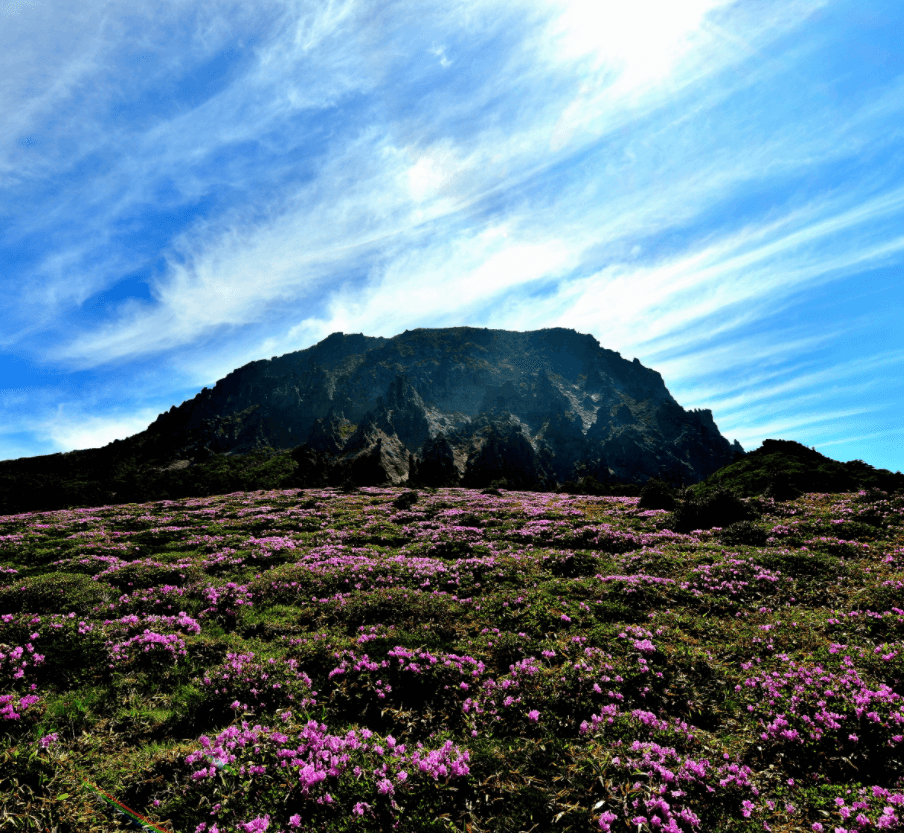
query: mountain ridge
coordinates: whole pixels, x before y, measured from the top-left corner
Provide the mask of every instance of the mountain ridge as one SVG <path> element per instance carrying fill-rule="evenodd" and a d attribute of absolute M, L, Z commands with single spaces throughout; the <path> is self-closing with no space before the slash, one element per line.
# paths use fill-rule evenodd
<path fill-rule="evenodd" d="M 310 443 L 328 455 L 351 464 L 353 453 L 370 453 L 378 439 L 386 450 L 387 480 L 401 483 L 407 475 L 407 463 L 394 460 L 407 452 L 416 456 L 426 441 L 443 433 L 456 449 L 456 468 L 465 476 L 468 453 L 479 453 L 483 429 L 508 432 L 508 423 L 515 421 L 534 452 L 528 476 L 551 483 L 572 477 L 579 469 L 599 476 L 637 482 L 659 475 L 696 483 L 744 451 L 721 436 L 709 410 L 685 410 L 675 401 L 658 372 L 601 346 L 593 336 L 562 328 L 521 332 L 464 327 L 408 330 L 391 338 L 334 333 L 310 348 L 247 364 L 157 418 L 146 431 L 130 439 L 167 448 L 171 457 L 195 461 L 213 453 L 241 453 L 265 448 L 286 449 Z M 355 427 L 355 434 L 343 441 L 319 422 L 333 417 Z M 325 446 L 325 432 L 334 436 Z"/>
<path fill-rule="evenodd" d="M 709 410 L 685 410 L 675 401 L 659 373 L 600 345 L 595 337 L 562 328 L 521 332 L 458 327 L 410 330 L 390 338 L 334 333 L 307 349 L 245 364 L 184 402 L 160 414 L 144 431 L 99 448 L 0 462 L 0 513 L 87 506 L 264 488 L 299 488 L 346 483 L 482 487 L 503 479 L 512 488 L 551 490 L 591 476 L 610 489 L 637 488 L 651 477 L 664 477 L 676 484 L 694 484 L 743 455 L 743 448 L 721 436 Z"/>

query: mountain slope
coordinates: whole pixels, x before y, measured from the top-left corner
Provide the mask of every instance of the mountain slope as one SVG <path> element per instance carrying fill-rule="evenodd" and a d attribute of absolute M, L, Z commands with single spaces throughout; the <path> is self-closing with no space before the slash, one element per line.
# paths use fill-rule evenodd
<path fill-rule="evenodd" d="M 765 439 L 761 447 L 749 453 L 743 458 L 719 470 L 693 488 L 696 493 L 705 494 L 721 486 L 734 490 L 747 497 L 775 491 L 779 497 L 789 497 L 802 493 L 828 493 L 849 492 L 861 489 L 877 488 L 886 491 L 904 491 L 904 474 L 877 469 L 860 460 L 840 462 L 827 457 L 812 449 L 793 441 Z"/>
<path fill-rule="evenodd" d="M 334 452 L 345 458 L 371 449 L 378 438 L 418 455 L 427 440 L 444 434 L 456 449 L 456 466 L 463 476 L 470 456 L 479 452 L 489 431 L 502 437 L 516 424 L 536 455 L 547 462 L 533 467 L 550 479 L 560 480 L 574 473 L 576 465 L 601 477 L 641 482 L 656 474 L 694 483 L 733 460 L 742 449 L 721 437 L 709 411 L 686 411 L 672 398 L 659 373 L 601 347 L 594 337 L 565 329 L 519 332 L 462 328 L 412 330 L 388 339 L 336 333 L 311 348 L 242 367 L 188 401 L 158 417 L 140 440 L 175 457 L 196 461 L 213 452 L 234 453 L 267 447 L 284 450 L 305 442 L 323 446 L 324 421 L 343 421 L 358 428 L 345 446 Z M 404 478 L 405 471 L 396 471 L 391 479 Z"/>
<path fill-rule="evenodd" d="M 417 482 L 480 486 L 501 478 L 523 488 L 554 489 L 557 484 L 591 475 L 603 482 L 642 483 L 654 475 L 689 484 L 700 481 L 744 453 L 720 434 L 709 410 L 684 410 L 669 393 L 659 373 L 601 347 L 594 337 L 563 328 L 520 332 L 459 327 L 408 331 L 390 339 L 335 333 L 310 348 L 246 365 L 159 416 L 145 431 L 102 448 L 0 462 L 0 512 L 149 499 L 175 494 L 210 493 L 210 489 L 260 488 L 354 481 L 361 484 Z"/>

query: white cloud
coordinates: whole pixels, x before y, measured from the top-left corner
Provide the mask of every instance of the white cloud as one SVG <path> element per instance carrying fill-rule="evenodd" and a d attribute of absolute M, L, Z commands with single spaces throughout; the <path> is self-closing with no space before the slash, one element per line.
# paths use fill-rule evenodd
<path fill-rule="evenodd" d="M 211 3 L 166 2 L 144 9 L 116 2 L 84 9 L 68 4 L 22 9 L 0 41 L 0 107 L 11 114 L 0 135 L 0 183 L 10 208 L 0 247 L 47 237 L 32 266 L 7 273 L 2 345 L 52 363 L 91 369 L 159 357 L 161 373 L 205 383 L 250 359 L 301 348 L 337 329 L 390 335 L 409 327 L 469 324 L 520 329 L 559 325 L 593 333 L 607 346 L 640 357 L 702 405 L 719 408 L 716 418 L 776 400 L 806 411 L 808 361 L 839 336 L 802 327 L 792 337 L 769 326 L 783 309 L 831 281 L 903 259 L 904 191 L 880 165 L 852 180 L 828 174 L 894 143 L 904 99 L 900 82 L 848 106 L 789 87 L 818 45 L 806 21 L 822 0 L 747 4 L 725 0 L 551 0 L 547 3 L 474 0 L 440 4 L 358 2 Z M 200 68 L 227 47 L 243 55 L 220 85 L 194 103 L 169 93 L 154 105 L 152 92 Z M 102 315 L 86 305 L 91 296 L 145 269 L 151 299 L 123 301 Z M 190 214 L 195 203 L 209 206 L 149 244 L 141 233 L 159 230 L 145 215 Z M 20 144 L 55 113 L 59 129 L 39 148 Z M 71 185 L 32 205 L 20 199 L 57 180 Z M 114 106 L 143 106 L 140 115 L 115 115 Z M 103 158 L 90 176 L 78 166 Z M 781 345 L 798 356 L 783 362 Z"/>
<path fill-rule="evenodd" d="M 590 56 L 596 65 L 616 69 L 626 81 L 634 85 L 650 81 L 660 81 L 670 75 L 680 57 L 693 47 L 694 36 L 699 34 L 707 16 L 720 8 L 731 4 L 735 0 L 636 0 L 630 4 L 615 0 L 560 0 L 562 11 L 554 25 L 552 40 L 564 59 L 573 59 Z"/>
<path fill-rule="evenodd" d="M 102 447 L 116 439 L 124 439 L 145 429 L 157 418 L 158 412 L 147 408 L 118 415 L 112 414 L 99 416 L 82 412 L 60 404 L 53 414 L 48 416 L 37 425 L 35 433 L 41 438 L 50 442 L 57 448 L 64 451 Z"/>
<path fill-rule="evenodd" d="M 829 411 L 821 410 L 816 413 L 800 413 L 793 417 L 748 425 L 742 421 L 736 424 L 719 425 L 723 433 L 733 438 L 737 438 L 744 448 L 748 449 L 759 446 L 764 438 L 793 438 L 806 437 L 807 441 L 797 440 L 813 446 L 817 441 L 811 438 L 821 435 L 828 426 L 829 430 L 845 420 L 882 410 L 881 405 L 872 407 L 850 408 Z"/>

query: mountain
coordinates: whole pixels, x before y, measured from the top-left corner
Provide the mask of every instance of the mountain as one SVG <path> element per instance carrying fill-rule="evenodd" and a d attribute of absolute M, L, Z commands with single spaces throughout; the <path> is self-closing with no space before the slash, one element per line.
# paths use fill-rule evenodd
<path fill-rule="evenodd" d="M 131 439 L 173 460 L 196 462 L 214 453 L 236 454 L 264 448 L 289 449 L 303 444 L 352 469 L 362 457 L 375 458 L 391 482 L 402 482 L 409 476 L 409 454 L 415 463 L 434 452 L 437 438 L 446 440 L 458 474 L 465 483 L 485 480 L 487 472 L 508 469 L 513 479 L 553 484 L 584 473 L 606 480 L 642 482 L 655 474 L 693 484 L 732 461 L 744 451 L 721 436 L 709 410 L 684 410 L 669 393 L 659 373 L 603 347 L 592 336 L 561 328 L 524 332 L 460 327 L 444 329 L 415 329 L 387 339 L 335 333 L 308 349 L 248 364 L 161 416 L 144 432 Z"/>
<path fill-rule="evenodd" d="M 459 327 L 410 330 L 389 339 L 336 332 L 308 349 L 247 364 L 156 419 L 146 430 L 102 448 L 0 462 L 0 513 L 256 489 L 343 483 L 484 486 L 504 478 L 510 487 L 552 489 L 562 483 L 592 476 L 604 483 L 639 484 L 654 476 L 694 484 L 745 454 L 740 446 L 721 436 L 709 410 L 685 410 L 674 400 L 657 372 L 601 346 L 594 337 L 561 328 L 524 332 Z"/>
<path fill-rule="evenodd" d="M 794 441 L 766 439 L 761 446 L 737 461 L 721 469 L 694 487 L 694 492 L 704 496 L 720 487 L 733 490 L 746 497 L 765 494 L 781 499 L 795 496 L 801 493 L 827 493 L 850 492 L 862 489 L 877 489 L 888 492 L 904 491 L 904 474 L 883 469 L 877 469 L 860 460 L 841 462 L 831 459 L 808 447 Z"/>

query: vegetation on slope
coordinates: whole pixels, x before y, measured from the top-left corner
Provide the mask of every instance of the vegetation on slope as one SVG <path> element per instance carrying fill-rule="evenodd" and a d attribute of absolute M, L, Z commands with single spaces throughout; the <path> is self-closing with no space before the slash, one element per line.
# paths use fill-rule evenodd
<path fill-rule="evenodd" d="M 395 488 L 263 492 L 0 517 L 0 810 L 7 828 L 86 833 L 124 829 L 129 822 L 101 798 L 100 789 L 163 830 L 203 833 L 323 831 L 734 831 L 894 830 L 904 825 L 904 612 L 899 605 L 904 581 L 904 498 L 878 494 L 809 494 L 790 502 L 705 500 L 712 529 L 677 530 L 689 509 L 645 509 L 634 499 L 449 488 L 416 494 Z"/>
<path fill-rule="evenodd" d="M 245 454 L 216 454 L 190 465 L 187 460 L 175 465 L 155 458 L 127 443 L 114 443 L 104 448 L 18 459 L 0 462 L 0 514 L 7 514 L 196 497 L 229 494 L 233 492 L 340 485 L 351 476 L 342 466 L 330 466 L 327 458 L 301 446 L 291 451 L 263 449 Z M 592 475 L 564 483 L 560 490 L 571 494 L 635 496 L 639 493 L 639 486 L 632 483 L 600 482 Z M 355 486 L 381 485 L 378 477 L 367 478 L 366 473 L 355 478 Z M 490 486 L 496 474 L 489 473 L 483 486 Z"/>
<path fill-rule="evenodd" d="M 827 457 L 812 449 L 793 441 L 766 439 L 760 447 L 731 464 L 720 469 L 705 480 L 692 488 L 695 494 L 705 494 L 720 487 L 733 490 L 746 497 L 774 492 L 779 499 L 797 494 L 818 492 L 825 493 L 847 492 L 873 488 L 891 492 L 904 490 L 904 474 L 875 468 L 860 460 L 840 462 Z"/>

